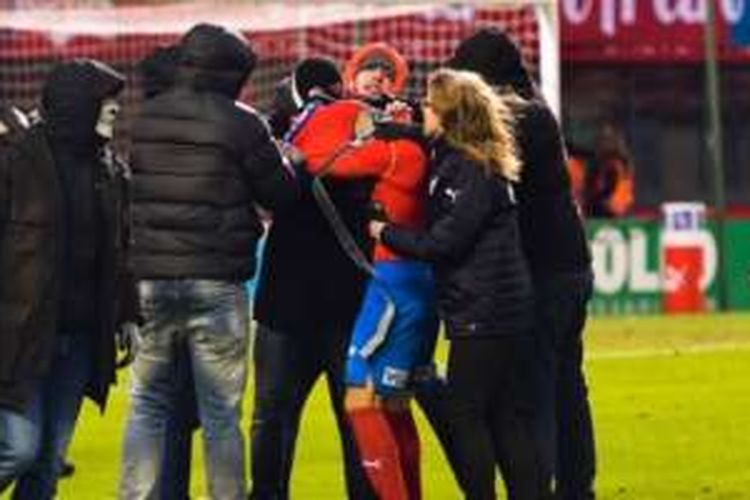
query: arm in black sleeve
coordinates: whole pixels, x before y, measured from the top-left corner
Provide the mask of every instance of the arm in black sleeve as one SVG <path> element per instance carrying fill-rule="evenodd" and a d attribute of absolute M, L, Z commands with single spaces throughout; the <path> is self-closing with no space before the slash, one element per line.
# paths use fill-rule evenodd
<path fill-rule="evenodd" d="M 116 250 L 119 254 L 116 260 L 118 266 L 116 273 L 118 284 L 118 300 L 117 321 L 118 326 L 128 322 L 141 323 L 142 319 L 135 275 L 132 265 L 132 248 L 133 244 L 132 231 L 132 178 L 130 166 L 123 162 L 118 161 L 115 180 L 117 197 L 116 206 L 118 223 Z"/>
<path fill-rule="evenodd" d="M 265 208 L 271 210 L 281 209 L 295 202 L 299 198 L 300 189 L 292 167 L 282 155 L 278 147 L 271 137 L 267 126 L 258 116 L 249 116 L 254 122 L 248 127 L 251 139 L 245 147 L 242 167 L 256 201 Z"/>
<path fill-rule="evenodd" d="M 520 134 L 519 143 L 523 162 L 522 179 L 520 186 L 519 197 L 524 198 L 529 190 L 545 194 L 561 192 L 570 193 L 570 185 L 563 137 L 557 119 L 547 105 L 538 101 L 531 101 L 520 117 L 518 124 Z"/>
<path fill-rule="evenodd" d="M 3 241 L 6 224 L 10 214 L 10 186 L 9 163 L 10 159 L 8 157 L 7 152 L 0 151 L 0 241 Z M 4 145 L 0 143 L 0 149 L 4 147 Z"/>
<path fill-rule="evenodd" d="M 442 212 L 426 231 L 418 231 L 392 225 L 386 226 L 381 235 L 382 242 L 398 252 L 423 260 L 437 262 L 461 256 L 473 245 L 497 205 L 497 200 L 492 199 L 500 192 L 492 186 L 499 181 L 483 173 L 477 165 L 465 164 L 462 168 L 462 172 L 451 186 L 444 187 L 432 196 L 450 197 L 444 200 L 450 207 Z"/>

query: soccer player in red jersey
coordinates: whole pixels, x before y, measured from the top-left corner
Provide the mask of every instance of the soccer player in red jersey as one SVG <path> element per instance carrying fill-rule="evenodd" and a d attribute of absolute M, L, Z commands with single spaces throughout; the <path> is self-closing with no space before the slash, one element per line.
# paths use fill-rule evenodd
<path fill-rule="evenodd" d="M 347 361 L 346 380 L 347 386 L 346 409 L 355 434 L 365 470 L 379 497 L 384 500 L 421 499 L 419 465 L 419 439 L 409 406 L 411 386 L 416 370 L 430 361 L 437 327 L 434 305 L 432 276 L 428 265 L 406 258 L 378 243 L 373 252 L 374 274 L 368 285 L 363 304 L 355 325 Z M 425 218 L 427 156 L 419 140 L 397 124 L 374 123 L 374 109 L 358 100 L 342 100 L 317 108 L 291 136 L 292 143 L 305 157 L 308 170 L 315 175 L 327 175 L 342 179 L 369 178 L 375 182 L 371 199 L 381 205 L 387 219 L 407 227 L 421 228 Z"/>

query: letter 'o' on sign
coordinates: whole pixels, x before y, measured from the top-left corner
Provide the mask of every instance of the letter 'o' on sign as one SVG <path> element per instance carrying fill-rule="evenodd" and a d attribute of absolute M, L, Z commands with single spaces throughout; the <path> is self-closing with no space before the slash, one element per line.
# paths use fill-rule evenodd
<path fill-rule="evenodd" d="M 621 291 L 626 282 L 628 273 L 628 245 L 621 231 L 610 227 L 605 227 L 598 231 L 591 244 L 596 290 L 601 293 L 610 294 Z"/>

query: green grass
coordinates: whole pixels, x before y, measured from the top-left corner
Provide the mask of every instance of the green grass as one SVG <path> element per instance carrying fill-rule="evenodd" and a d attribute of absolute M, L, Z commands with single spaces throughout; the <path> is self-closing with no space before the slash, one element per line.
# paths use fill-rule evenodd
<path fill-rule="evenodd" d="M 689 316 L 603 319 L 591 320 L 587 330 L 588 356 L 586 367 L 589 377 L 596 425 L 599 468 L 597 487 L 601 499 L 675 500 L 690 499 L 750 499 L 750 315 Z M 115 389 L 107 415 L 102 419 L 87 405 L 70 454 L 78 469 L 74 478 L 61 482 L 60 499 L 99 500 L 115 497 L 127 391 L 123 384 Z M 308 404 L 296 457 L 292 488 L 293 499 L 344 499 L 338 441 L 323 385 L 319 385 Z M 461 498 L 432 435 L 422 421 L 424 490 L 426 500 Z M 200 498 L 204 491 L 200 457 L 194 461 L 194 498 Z M 251 413 L 249 394 L 245 414 Z M 438 355 L 444 356 L 444 345 Z"/>

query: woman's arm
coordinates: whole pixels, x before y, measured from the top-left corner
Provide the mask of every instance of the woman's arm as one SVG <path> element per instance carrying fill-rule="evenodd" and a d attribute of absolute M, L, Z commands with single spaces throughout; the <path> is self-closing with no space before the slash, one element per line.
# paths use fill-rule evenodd
<path fill-rule="evenodd" d="M 497 201 L 492 198 L 504 190 L 494 189 L 495 179 L 486 176 L 475 164 L 463 164 L 455 182 L 448 183 L 430 196 L 440 198 L 434 202 L 445 204 L 445 208 L 440 209 L 437 219 L 432 222 L 428 229 L 420 231 L 388 224 L 380 231 L 380 241 L 398 252 L 418 259 L 436 262 L 462 256 L 474 243 L 492 214 Z"/>

